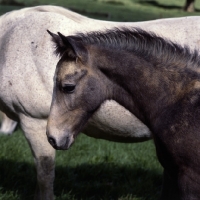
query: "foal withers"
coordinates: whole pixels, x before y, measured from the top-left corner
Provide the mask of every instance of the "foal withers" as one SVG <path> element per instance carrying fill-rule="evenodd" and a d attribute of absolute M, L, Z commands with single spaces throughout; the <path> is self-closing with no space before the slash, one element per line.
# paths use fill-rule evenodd
<path fill-rule="evenodd" d="M 104 101 L 108 99 L 113 99 L 128 109 L 144 123 L 149 127 L 153 134 L 158 158 L 164 169 L 164 179 L 161 199 L 174 200 L 195 200 L 200 199 L 200 137 L 199 133 L 200 115 L 200 73 L 199 75 L 200 63 L 197 52 L 191 52 L 188 48 L 180 46 L 157 36 L 139 29 L 130 30 L 126 29 L 119 30 L 115 29 L 103 33 L 95 32 L 66 37 L 59 33 L 58 35 L 50 33 L 57 46 L 56 51 L 61 57 L 56 70 L 54 82 L 54 90 L 50 114 L 47 129 L 47 134 L 49 141 L 55 149 L 68 149 L 71 145 L 88 120 Z"/>

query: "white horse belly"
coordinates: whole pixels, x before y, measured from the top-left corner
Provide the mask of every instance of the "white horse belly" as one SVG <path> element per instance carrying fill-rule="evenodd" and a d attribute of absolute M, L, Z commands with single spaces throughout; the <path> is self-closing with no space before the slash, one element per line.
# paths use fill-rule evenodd
<path fill-rule="evenodd" d="M 105 101 L 101 106 L 99 110 L 95 113 L 87 125 L 83 132 L 87 135 L 95 138 L 102 139 L 119 142 L 129 142 L 127 143 L 136 142 L 140 142 L 148 140 L 151 138 L 151 133 L 149 129 L 138 119 L 123 107 L 113 100 L 108 100 L 110 101 Z"/>

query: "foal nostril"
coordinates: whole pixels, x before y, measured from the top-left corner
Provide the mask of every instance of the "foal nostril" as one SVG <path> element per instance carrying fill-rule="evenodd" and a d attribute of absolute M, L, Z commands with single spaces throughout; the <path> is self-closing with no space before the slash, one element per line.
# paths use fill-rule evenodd
<path fill-rule="evenodd" d="M 69 149 L 69 148 L 73 142 L 72 138 L 71 140 L 70 137 L 71 136 L 66 136 L 66 135 L 58 137 L 57 135 L 58 138 L 55 137 L 51 135 L 47 132 L 47 139 L 51 146 L 57 150 L 65 150 Z"/>
<path fill-rule="evenodd" d="M 52 137 L 48 137 L 48 140 L 50 144 L 54 147 L 58 146 L 56 144 L 56 143 L 55 139 Z"/>

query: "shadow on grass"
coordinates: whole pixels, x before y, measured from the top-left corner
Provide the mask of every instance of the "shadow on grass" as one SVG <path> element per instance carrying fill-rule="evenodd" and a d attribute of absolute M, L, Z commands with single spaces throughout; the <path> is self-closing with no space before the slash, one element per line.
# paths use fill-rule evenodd
<path fill-rule="evenodd" d="M 31 199 L 29 200 L 33 199 L 34 190 L 36 189 L 36 174 L 34 166 L 28 163 L 18 162 L 14 162 L 13 160 L 1 159 L 0 162 L 0 185 L 1 191 L 0 189 L 1 197 L 3 193 L 11 193 L 15 194 L 20 197 L 20 200 Z"/>
<path fill-rule="evenodd" d="M 142 5 L 150 5 L 155 7 L 160 8 L 171 10 L 183 10 L 184 6 L 184 3 L 183 6 L 171 5 L 166 5 L 162 4 L 155 0 L 141 0 L 136 2 Z M 200 12 L 200 9 L 195 8 L 196 13 L 197 12 Z"/>
<path fill-rule="evenodd" d="M 161 182 L 162 176 L 158 172 L 142 168 L 127 166 L 119 166 L 113 163 L 104 163 L 95 165 L 89 164 L 84 164 L 74 167 L 65 166 L 67 167 L 59 166 L 56 167 L 55 191 L 56 199 L 60 199 L 64 200 L 73 199 L 92 200 L 105 199 L 119 199 L 126 196 L 137 197 L 143 199 L 158 199 L 161 188 Z M 0 159 L 0 183 L 1 193 L 11 192 L 12 193 L 17 193 L 21 200 L 33 199 L 33 195 L 36 184 L 36 175 L 34 166 L 30 164 L 11 161 L 12 160 Z"/>
<path fill-rule="evenodd" d="M 160 8 L 169 9 L 183 9 L 183 6 L 170 5 L 166 5 L 162 4 L 157 1 L 153 0 L 143 0 L 136 2 L 143 5 L 149 5 Z"/>
<path fill-rule="evenodd" d="M 3 5 L 17 6 L 25 6 L 25 4 L 21 2 L 19 2 L 15 0 L 1 0 L 1 3 L 0 4 Z"/>

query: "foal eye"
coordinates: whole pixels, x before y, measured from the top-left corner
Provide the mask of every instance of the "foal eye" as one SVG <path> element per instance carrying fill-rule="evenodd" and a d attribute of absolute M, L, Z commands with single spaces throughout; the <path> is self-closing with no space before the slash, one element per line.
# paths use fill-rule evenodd
<path fill-rule="evenodd" d="M 62 87 L 62 91 L 66 93 L 73 93 L 75 89 L 76 85 L 68 84 L 67 84 Z"/>

